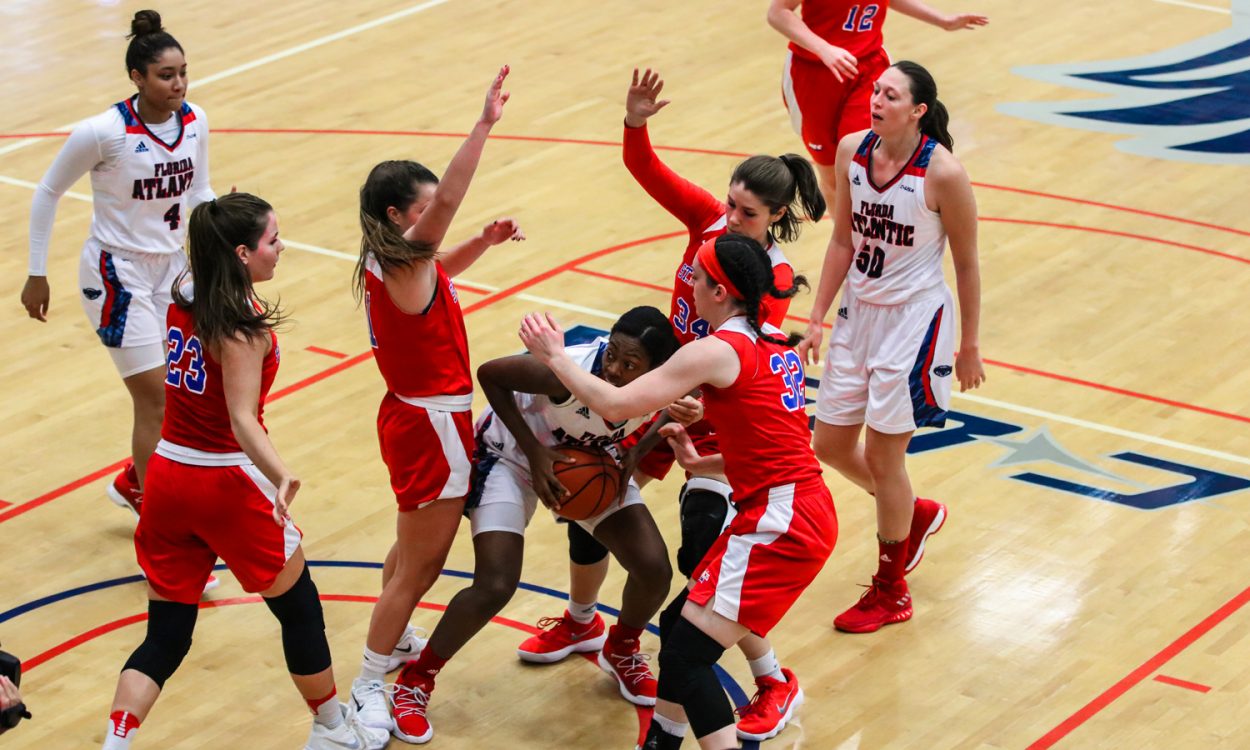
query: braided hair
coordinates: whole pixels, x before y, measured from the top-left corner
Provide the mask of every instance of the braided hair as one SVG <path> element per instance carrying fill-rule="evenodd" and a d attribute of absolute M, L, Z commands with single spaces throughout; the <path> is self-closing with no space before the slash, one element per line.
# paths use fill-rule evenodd
<path fill-rule="evenodd" d="M 649 357 L 651 368 L 655 368 L 667 361 L 680 346 L 668 317 L 657 308 L 650 306 L 639 306 L 631 309 L 622 315 L 612 327 L 610 334 L 621 334 L 637 339 Z"/>
<path fill-rule="evenodd" d="M 796 275 L 792 286 L 785 290 L 777 290 L 771 264 L 765 251 L 756 241 L 743 235 L 729 233 L 716 238 L 714 248 L 716 257 L 728 279 L 742 295 L 741 302 L 749 326 L 761 338 L 773 343 L 793 347 L 803 338 L 799 333 L 792 333 L 786 338 L 779 338 L 763 332 L 760 319 L 762 296 L 767 295 L 780 299 L 787 299 L 796 295 L 800 288 L 810 288 L 806 279 L 803 275 Z"/>

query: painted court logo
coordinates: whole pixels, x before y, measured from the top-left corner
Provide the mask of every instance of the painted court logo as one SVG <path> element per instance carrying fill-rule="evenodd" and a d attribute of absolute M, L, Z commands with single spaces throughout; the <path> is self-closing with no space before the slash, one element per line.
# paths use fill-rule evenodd
<path fill-rule="evenodd" d="M 1054 125 L 1133 136 L 1116 147 L 1129 153 L 1181 161 L 1228 164 L 1250 164 L 1250 0 L 1231 0 L 1232 26 L 1228 29 L 1167 50 L 1136 58 L 1109 61 L 1020 67 L 1013 70 L 1019 75 L 1108 95 L 1097 99 L 1005 104 L 998 107 L 1003 113 Z"/>

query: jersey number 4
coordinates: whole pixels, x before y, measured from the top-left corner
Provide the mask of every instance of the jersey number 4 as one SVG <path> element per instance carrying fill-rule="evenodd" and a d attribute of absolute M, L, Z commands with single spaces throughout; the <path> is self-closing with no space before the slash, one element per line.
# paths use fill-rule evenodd
<path fill-rule="evenodd" d="M 796 411 L 806 408 L 805 388 L 805 379 L 802 363 L 797 353 L 792 350 L 787 350 L 783 353 L 773 353 L 769 359 L 770 372 L 781 375 L 785 388 L 781 396 L 781 400 L 787 411 Z"/>
<path fill-rule="evenodd" d="M 843 25 L 842 29 L 849 32 L 863 32 L 872 29 L 875 18 L 879 10 L 879 6 L 875 4 L 863 6 L 863 12 L 861 17 L 860 13 L 861 5 L 855 5 L 850 8 L 846 21 Z"/>
<path fill-rule="evenodd" d="M 168 224 L 171 231 L 178 229 L 181 222 L 180 210 L 181 204 L 176 202 L 167 210 L 163 216 L 163 220 Z"/>
<path fill-rule="evenodd" d="M 197 336 L 186 337 L 179 327 L 174 326 L 168 329 L 168 344 L 166 385 L 176 388 L 184 388 L 194 394 L 203 394 L 206 384 L 207 374 L 204 368 L 203 348 Z"/>

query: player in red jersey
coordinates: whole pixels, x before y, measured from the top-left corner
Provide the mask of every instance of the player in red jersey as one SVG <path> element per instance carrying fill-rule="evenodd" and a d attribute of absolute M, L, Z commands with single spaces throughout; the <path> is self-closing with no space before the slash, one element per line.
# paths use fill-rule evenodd
<path fill-rule="evenodd" d="M 306 750 L 384 747 L 387 734 L 365 728 L 350 710 L 338 702 L 320 601 L 301 548 L 301 534 L 288 513 L 301 482 L 276 452 L 263 423 L 264 401 L 278 369 L 279 353 L 274 327 L 281 319 L 278 309 L 255 295 L 253 284 L 271 279 L 283 247 L 271 205 L 250 194 L 234 193 L 196 206 L 189 219 L 188 238 L 191 281 L 181 277 L 167 315 L 166 405 L 160 441 L 146 471 L 145 500 L 135 539 L 136 553 L 148 582 L 149 607 L 146 638 L 127 661 L 117 683 L 104 750 L 125 750 L 190 647 L 202 589 L 218 556 L 226 562 L 246 592 L 259 593 L 281 624 L 285 659 L 293 681 L 315 716 Z"/>
<path fill-rule="evenodd" d="M 463 316 L 452 278 L 466 269 L 491 245 L 524 237 L 511 219 L 494 222 L 477 238 L 441 253 L 440 244 L 467 191 L 491 128 L 500 118 L 509 95 L 502 89 L 509 68 L 503 67 L 491 85 L 480 118 L 439 181 L 429 169 L 410 161 L 388 161 L 374 166 L 360 192 L 361 254 L 356 270 L 356 290 L 363 299 L 373 354 L 388 388 L 378 412 L 379 443 L 398 505 L 397 539 L 388 554 L 383 575 L 383 589 L 372 614 L 359 678 L 353 684 L 352 695 L 365 725 L 390 731 L 406 742 L 427 742 L 433 733 L 424 712 L 442 658 L 413 635 L 407 623 L 419 601 L 438 578 L 458 528 L 468 490 L 473 443 L 471 406 L 473 385 Z M 393 696 L 394 717 L 387 706 L 383 680 L 385 673 L 416 656 L 419 667 L 404 672 L 413 682 L 400 681 Z"/>
<path fill-rule="evenodd" d="M 562 332 L 549 315 L 532 314 L 523 319 L 519 335 L 534 356 L 547 365 L 576 398 L 607 419 L 618 420 L 663 407 L 695 388 L 702 388 L 707 417 L 718 424 L 751 425 L 718 434 L 726 472 L 739 511 L 698 566 L 690 584 L 661 615 L 661 644 L 657 712 L 670 716 L 684 712 L 702 749 L 715 750 L 738 746 L 733 711 L 713 669 L 723 652 L 749 635 L 766 636 L 816 576 L 833 549 L 837 531 L 833 503 L 812 450 L 805 408 L 803 365 L 792 346 L 800 337 L 780 338 L 778 329 L 760 321 L 763 296 L 792 297 L 804 280 L 785 290 L 776 289 L 769 266 L 753 239 L 731 233 L 702 244 L 693 260 L 693 292 L 699 317 L 708 322 L 711 335 L 682 347 L 668 362 L 620 388 L 583 374 L 563 351 Z M 653 720 L 645 748 L 667 750 L 682 741 Z"/>
<path fill-rule="evenodd" d="M 796 239 L 804 221 L 818 221 L 826 209 L 812 166 L 799 155 L 752 156 L 734 168 L 724 202 L 674 172 L 660 160 L 650 143 L 647 121 L 670 103 L 659 99 L 664 83 L 657 72 L 635 70 L 627 93 L 623 140 L 623 161 L 636 180 L 657 202 L 685 225 L 689 241 L 675 273 L 670 315 L 675 332 L 683 344 L 708 335 L 711 326 L 694 311 L 693 258 L 702 243 L 731 231 L 753 238 L 769 262 L 777 288 L 790 289 L 795 274 L 778 243 Z M 603 632 L 602 622 L 596 615 L 598 593 L 607 571 L 607 550 L 573 523 L 569 527 L 571 566 L 570 603 L 562 618 L 543 618 L 549 629 L 521 643 L 517 654 L 526 661 L 550 662 L 550 655 L 588 648 Z M 725 479 L 710 421 L 704 420 L 689 430 L 699 455 L 685 465 L 691 475 L 681 492 L 682 542 L 677 554 L 678 570 L 688 577 L 733 514 L 729 485 Z M 750 638 L 741 645 L 762 690 L 764 685 L 797 693 L 797 682 L 787 678 L 767 640 Z M 640 486 L 665 476 L 676 460 L 671 446 L 662 440 L 653 451 L 633 443 L 625 462 Z M 757 739 L 777 733 L 786 721 L 780 714 L 761 715 L 754 709 L 771 704 L 757 700 L 744 710 L 744 737 Z M 762 304 L 762 320 L 779 326 L 789 309 L 789 299 L 768 298 Z"/>
<path fill-rule="evenodd" d="M 954 376 L 963 390 L 979 387 L 986 377 L 979 350 L 980 291 L 976 202 L 968 174 L 952 153 L 947 114 L 930 73 L 916 63 L 902 61 L 890 67 L 875 83 L 872 130 L 847 135 L 839 145 L 837 170 L 839 177 L 834 237 L 825 258 L 805 340 L 798 347 L 805 357 L 819 356 L 823 322 L 839 288 L 845 287 L 817 398 L 813 447 L 820 459 L 874 496 L 877 510 L 878 568 L 861 600 L 834 619 L 836 629 L 861 634 L 912 618 L 913 606 L 906 579 L 919 563 L 929 536 L 941 528 L 947 516 L 944 504 L 915 496 L 905 463 L 907 447 L 916 428 L 944 426 Z M 943 275 L 943 256 L 948 239 L 957 281 L 960 343 L 955 357 L 954 301 Z"/>
<path fill-rule="evenodd" d="M 834 169 L 837 145 L 843 136 L 870 127 L 869 105 L 873 84 L 890 63 L 884 47 L 882 29 L 889 8 L 945 30 L 973 29 L 988 24 L 988 17 L 980 14 L 945 14 L 918 0 L 771 0 L 767 16 L 768 24 L 790 40 L 782 81 L 782 95 L 793 124 L 816 165 L 827 204 L 833 207 L 836 184 Z"/>

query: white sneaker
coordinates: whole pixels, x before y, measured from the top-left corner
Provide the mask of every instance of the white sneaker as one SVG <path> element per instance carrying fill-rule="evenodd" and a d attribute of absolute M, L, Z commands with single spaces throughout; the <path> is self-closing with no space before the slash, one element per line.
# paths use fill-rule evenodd
<path fill-rule="evenodd" d="M 351 700 L 353 712 L 361 724 L 368 728 L 386 733 L 388 736 L 394 725 L 393 718 L 387 701 L 387 688 L 381 680 L 365 680 L 357 677 L 353 682 L 351 692 Z"/>
<path fill-rule="evenodd" d="M 355 712 L 345 704 L 339 704 L 343 715 L 343 722 L 333 729 L 314 722 L 305 750 L 382 750 L 389 741 L 389 733 L 367 727 L 362 724 Z"/>
<path fill-rule="evenodd" d="M 426 635 L 426 630 L 408 625 L 403 635 L 388 658 L 387 673 L 391 672 L 399 668 L 404 664 L 417 658 L 428 642 L 428 638 L 422 636 Z"/>

